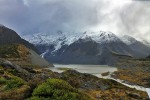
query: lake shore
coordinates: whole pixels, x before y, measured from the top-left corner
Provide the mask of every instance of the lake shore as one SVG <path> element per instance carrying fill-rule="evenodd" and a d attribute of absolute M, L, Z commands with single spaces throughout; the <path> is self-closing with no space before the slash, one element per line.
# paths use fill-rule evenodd
<path fill-rule="evenodd" d="M 54 64 L 55 67 L 49 69 L 55 72 L 61 73 L 65 71 L 66 70 L 67 70 L 71 69 L 76 70 L 82 73 L 86 73 L 91 74 L 100 78 L 106 79 L 110 79 L 122 84 L 128 87 L 138 90 L 146 92 L 146 88 L 143 87 L 138 85 L 131 84 L 128 82 L 124 80 L 122 80 L 115 78 L 111 77 L 111 74 L 113 74 L 113 72 L 117 71 L 117 68 L 116 67 L 112 67 L 105 65 L 84 65 L 68 64 L 66 65 L 62 64 L 64 65 L 58 64 Z M 109 72 L 109 75 L 105 76 L 102 76 L 101 74 L 106 72 Z"/>

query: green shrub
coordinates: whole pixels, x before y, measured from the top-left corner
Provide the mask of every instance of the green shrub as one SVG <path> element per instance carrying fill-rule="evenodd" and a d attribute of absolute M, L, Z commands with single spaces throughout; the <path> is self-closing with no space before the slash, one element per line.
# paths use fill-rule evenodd
<path fill-rule="evenodd" d="M 0 84 L 5 84 L 7 80 L 5 78 L 1 77 L 0 78 Z"/>
<path fill-rule="evenodd" d="M 8 71 L 8 72 L 14 75 L 18 74 L 18 71 L 15 69 L 11 69 L 6 71 Z"/>
<path fill-rule="evenodd" d="M 90 97 L 82 92 L 79 91 L 71 86 L 70 84 L 63 80 L 57 79 L 48 79 L 46 82 L 40 85 L 34 90 L 32 95 L 34 96 L 29 99 L 30 100 L 47 100 L 45 99 L 50 100 L 90 100 Z"/>
<path fill-rule="evenodd" d="M 9 90 L 10 89 L 19 87 L 25 84 L 24 80 L 18 77 L 12 77 L 11 79 L 6 81 L 6 88 L 4 89 Z"/>
<path fill-rule="evenodd" d="M 0 75 L 4 74 L 4 70 L 0 69 Z"/>
<path fill-rule="evenodd" d="M 0 70 L 3 70 L 4 69 L 0 64 Z"/>
<path fill-rule="evenodd" d="M 51 98 L 47 98 L 35 96 L 34 96 L 29 99 L 26 100 L 51 100 Z"/>
<path fill-rule="evenodd" d="M 21 86 L 21 87 L 8 90 L 2 91 L 0 93 L 0 100 L 25 100 L 25 98 L 29 97 L 30 89 L 31 88 L 27 85 L 25 85 Z"/>

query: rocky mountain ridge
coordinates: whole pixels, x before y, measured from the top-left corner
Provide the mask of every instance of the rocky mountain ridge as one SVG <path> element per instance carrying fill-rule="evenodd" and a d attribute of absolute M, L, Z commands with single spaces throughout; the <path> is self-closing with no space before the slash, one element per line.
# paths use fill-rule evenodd
<path fill-rule="evenodd" d="M 118 57 L 116 56 L 120 55 L 124 55 L 134 57 L 144 57 L 150 54 L 150 47 L 142 42 L 137 40 L 133 37 L 127 36 L 120 37 L 111 32 L 106 32 L 102 31 L 96 32 L 73 33 L 64 33 L 60 31 L 54 35 L 40 34 L 41 33 L 26 36 L 24 38 L 35 45 L 41 54 L 41 56 L 48 60 L 48 61 L 56 63 L 67 63 L 96 64 L 112 64 L 117 61 Z"/>

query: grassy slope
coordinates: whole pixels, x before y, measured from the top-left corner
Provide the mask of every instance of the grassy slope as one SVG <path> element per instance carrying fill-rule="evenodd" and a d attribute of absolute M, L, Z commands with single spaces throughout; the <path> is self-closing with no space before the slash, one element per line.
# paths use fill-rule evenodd
<path fill-rule="evenodd" d="M 125 59 L 127 60 L 123 60 L 116 64 L 117 68 L 118 66 L 118 71 L 117 71 L 113 74 L 115 74 L 113 77 L 128 81 L 129 82 L 132 84 L 135 84 L 140 85 L 146 87 L 150 87 L 150 60 L 146 59 L 148 60 L 144 59 L 145 60 L 136 59 Z"/>
<path fill-rule="evenodd" d="M 34 65 L 39 66 L 52 66 L 54 65 L 50 64 L 45 60 L 40 57 L 37 53 L 32 50 L 27 48 L 23 45 L 19 44 L 14 44 L 10 45 L 1 45 L 0 48 L 0 58 L 4 58 L 8 60 L 13 62 L 14 63 L 18 65 L 30 66 Z"/>

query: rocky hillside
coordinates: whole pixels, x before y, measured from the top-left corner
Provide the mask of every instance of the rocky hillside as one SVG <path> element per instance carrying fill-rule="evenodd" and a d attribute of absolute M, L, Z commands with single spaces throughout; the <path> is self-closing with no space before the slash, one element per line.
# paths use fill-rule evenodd
<path fill-rule="evenodd" d="M 37 49 L 33 46 L 35 45 L 33 45 L 27 41 L 21 38 L 15 31 L 4 26 L 0 26 L 0 45 L 12 44 L 17 43 L 18 44 L 22 44 L 29 48 L 30 49 L 31 49 L 37 52 Z"/>
<path fill-rule="evenodd" d="M 53 65 L 48 63 L 47 61 L 42 58 L 37 54 L 37 49 L 33 46 L 35 45 L 33 45 L 20 37 L 16 32 L 4 26 L 0 26 L 0 58 L 3 58 L 13 62 L 13 63 L 23 66 L 30 66 L 28 65 L 33 66 L 33 65 L 36 66 L 53 66 Z"/>
<path fill-rule="evenodd" d="M 44 67 L 48 66 L 51 67 L 49 66 L 53 66 L 53 65 L 48 63 L 47 61 L 42 58 L 35 52 L 31 49 L 29 49 L 25 46 L 21 44 L 12 44 L 10 45 L 1 45 L 0 48 L 0 58 L 6 59 L 13 62 L 13 63 L 17 64 L 21 66 L 32 66 L 30 67 L 35 66 L 40 66 L 38 67 L 46 66 Z"/>

